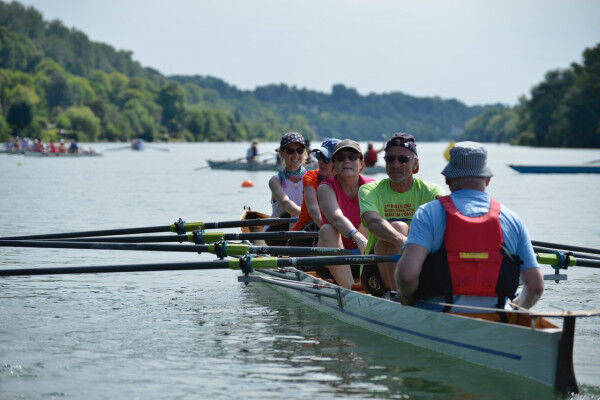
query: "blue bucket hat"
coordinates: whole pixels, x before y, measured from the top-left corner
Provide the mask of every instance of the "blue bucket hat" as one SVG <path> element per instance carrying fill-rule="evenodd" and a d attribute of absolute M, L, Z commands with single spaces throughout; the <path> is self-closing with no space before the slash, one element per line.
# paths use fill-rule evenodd
<path fill-rule="evenodd" d="M 340 139 L 334 138 L 326 138 L 322 143 L 320 147 L 316 149 L 313 150 L 313 152 L 319 152 L 325 157 L 329 159 L 331 159 L 333 154 L 333 151 L 335 147 L 340 141 Z"/>

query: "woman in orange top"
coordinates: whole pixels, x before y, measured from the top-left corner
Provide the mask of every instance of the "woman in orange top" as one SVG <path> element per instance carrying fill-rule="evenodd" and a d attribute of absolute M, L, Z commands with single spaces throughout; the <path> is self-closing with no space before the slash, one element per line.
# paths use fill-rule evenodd
<path fill-rule="evenodd" d="M 307 171 L 303 178 L 303 199 L 300 213 L 298 220 L 292 228 L 293 231 L 305 230 L 316 231 L 321 225 L 321 213 L 317 197 L 317 188 L 321 181 L 334 175 L 332 158 L 333 150 L 340 140 L 333 138 L 326 138 L 318 149 L 313 150 L 316 154 L 319 168 L 317 170 Z"/>

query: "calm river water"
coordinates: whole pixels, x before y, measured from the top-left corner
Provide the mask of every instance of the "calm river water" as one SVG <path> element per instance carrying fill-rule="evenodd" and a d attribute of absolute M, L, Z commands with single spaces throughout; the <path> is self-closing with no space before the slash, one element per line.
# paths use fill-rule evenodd
<path fill-rule="evenodd" d="M 560 398 L 545 387 L 388 339 L 322 316 L 269 290 L 238 284 L 234 270 L 0 278 L 0 399 L 84 399 L 309 398 Z M 238 219 L 244 205 L 269 212 L 267 180 L 272 173 L 199 170 L 207 158 L 243 157 L 247 144 L 209 143 L 150 145 L 143 152 L 109 151 L 122 145 L 99 144 L 92 146 L 105 152 L 101 158 L 47 159 L 0 155 L 0 236 L 145 226 L 168 225 L 180 217 L 188 221 L 218 221 Z M 489 144 L 490 165 L 495 175 L 488 191 L 524 218 L 533 239 L 600 248 L 600 175 L 520 175 L 506 167 L 506 163 L 543 163 L 574 164 L 600 158 L 598 150 L 535 149 Z M 209 260 L 214 256 L 167 253 L 0 248 L 1 268 L 90 265 Z M 568 270 L 569 280 L 558 284 L 547 282 L 546 291 L 536 310 L 600 309 L 600 270 L 575 266 Z M 583 393 L 575 398 L 600 398 L 600 319 L 578 319 L 576 331 L 575 368 Z M 446 143 L 420 143 L 421 177 L 445 186 L 440 172 L 445 163 L 442 154 Z M 272 152 L 276 144 L 262 143 L 259 152 Z M 256 186 L 243 189 L 240 183 L 249 178 Z"/>

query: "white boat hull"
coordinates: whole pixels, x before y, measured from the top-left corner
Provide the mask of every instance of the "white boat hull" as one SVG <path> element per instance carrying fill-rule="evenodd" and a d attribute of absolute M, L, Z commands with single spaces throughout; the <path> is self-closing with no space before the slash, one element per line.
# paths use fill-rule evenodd
<path fill-rule="evenodd" d="M 333 289 L 321 289 L 328 293 L 341 294 L 341 301 L 337 298 L 324 297 L 290 288 L 270 284 L 270 286 L 281 292 L 341 321 L 408 343 L 465 360 L 489 368 L 497 369 L 527 378 L 564 391 L 576 391 L 576 384 L 572 368 L 572 353 L 564 363 L 570 363 L 559 368 L 558 364 L 562 329 L 557 327 L 540 329 L 488 321 L 480 319 L 404 306 L 399 303 L 344 289 L 327 283 L 295 269 L 293 273 L 286 273 L 290 277 L 300 277 L 302 282 L 314 282 L 336 287 Z M 565 388 L 559 387 L 564 384 L 557 381 L 557 375 L 562 375 L 561 379 L 567 382 Z"/>

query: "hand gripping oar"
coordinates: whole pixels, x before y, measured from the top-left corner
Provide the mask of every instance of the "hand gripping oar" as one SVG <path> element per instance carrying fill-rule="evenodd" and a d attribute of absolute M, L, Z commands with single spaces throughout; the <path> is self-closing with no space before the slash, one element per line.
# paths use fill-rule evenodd
<path fill-rule="evenodd" d="M 174 232 L 180 234 L 198 229 L 210 229 L 239 227 L 273 225 L 297 222 L 297 218 L 267 218 L 265 219 L 256 219 L 240 220 L 217 222 L 193 222 L 187 223 L 180 219 L 173 224 L 164 226 L 158 226 L 134 228 L 117 229 L 90 231 L 73 232 L 52 234 L 32 235 L 5 237 L 0 238 L 10 240 L 33 239 L 59 239 L 83 237 L 123 235 L 141 233 Z"/>
<path fill-rule="evenodd" d="M 359 250 L 333 248 L 311 247 L 269 246 L 255 246 L 243 244 L 220 242 L 209 244 L 183 245 L 175 244 L 110 243 L 92 242 L 60 241 L 40 241 L 0 240 L 0 247 L 56 248 L 77 249 L 110 250 L 151 251 L 192 252 L 198 253 L 207 252 L 215 254 L 220 258 L 228 256 L 245 255 L 246 253 L 257 254 L 284 255 L 293 255 L 297 256 L 310 255 L 343 255 L 360 254 Z"/>
<path fill-rule="evenodd" d="M 93 266 L 63 267 L 30 268 L 18 269 L 0 270 L 0 276 L 41 275 L 92 273 L 159 271 L 193 270 L 212 269 L 240 269 L 245 273 L 251 272 L 255 269 L 286 267 L 330 266 L 352 264 L 375 264 L 383 262 L 396 262 L 400 259 L 400 255 L 383 256 L 369 255 L 348 255 L 344 256 L 302 257 L 283 258 L 269 257 L 255 258 L 251 256 L 246 256 L 242 259 L 224 260 L 204 262 L 186 262 L 151 264 L 117 265 Z"/>
<path fill-rule="evenodd" d="M 178 235 L 160 235 L 138 236 L 97 237 L 85 238 L 73 238 L 68 240 L 75 242 L 103 242 L 126 243 L 148 243 L 171 242 L 189 242 L 198 244 L 211 243 L 217 242 L 221 240 L 257 240 L 280 239 L 293 239 L 318 238 L 318 232 L 298 231 L 262 232 L 234 233 L 195 231 L 193 233 Z"/>

